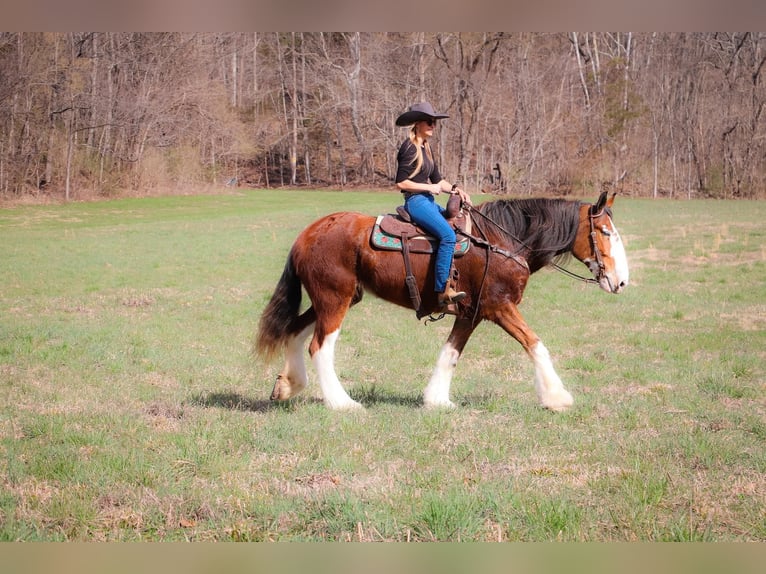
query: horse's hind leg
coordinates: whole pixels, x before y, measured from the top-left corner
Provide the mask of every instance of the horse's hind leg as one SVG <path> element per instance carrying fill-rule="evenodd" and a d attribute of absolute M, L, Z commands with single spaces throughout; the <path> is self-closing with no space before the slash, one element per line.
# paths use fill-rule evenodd
<path fill-rule="evenodd" d="M 340 333 L 340 327 L 322 338 L 320 343 L 316 331 L 310 350 L 325 404 L 329 408 L 333 410 L 348 410 L 360 409 L 364 407 L 348 395 L 338 379 L 334 366 L 334 359 L 335 345 Z"/>
<path fill-rule="evenodd" d="M 278 376 L 271 395 L 271 400 L 285 401 L 293 397 L 306 388 L 308 379 L 304 357 L 305 342 L 315 329 L 313 321 L 287 342 L 285 353 L 285 364 Z"/>
<path fill-rule="evenodd" d="M 310 294 L 314 303 L 317 316 L 317 321 L 312 340 L 309 346 L 309 350 L 326 406 L 333 410 L 346 410 L 363 409 L 362 405 L 350 397 L 341 384 L 334 367 L 335 353 L 335 346 L 340 333 L 342 322 L 349 307 L 359 301 L 362 296 L 361 288 L 353 281 L 346 284 L 336 284 L 335 290 Z"/>
<path fill-rule="evenodd" d="M 305 342 L 314 333 L 309 349 L 326 406 L 334 410 L 346 410 L 362 408 L 361 404 L 351 399 L 343 388 L 335 372 L 334 365 L 334 352 L 340 329 L 341 316 L 337 321 L 337 328 L 332 332 L 325 335 L 327 321 L 324 317 L 321 321 L 308 323 L 302 330 L 287 342 L 285 355 L 285 364 L 278 376 L 271 395 L 271 400 L 288 400 L 304 390 L 308 382 L 306 366 L 304 358 Z M 310 308 L 302 317 L 305 322 L 316 317 L 314 309 Z"/>

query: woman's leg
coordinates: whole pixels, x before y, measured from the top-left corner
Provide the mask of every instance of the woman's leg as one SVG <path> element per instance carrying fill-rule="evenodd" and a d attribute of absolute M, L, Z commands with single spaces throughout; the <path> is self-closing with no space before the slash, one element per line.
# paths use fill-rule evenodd
<path fill-rule="evenodd" d="M 436 256 L 435 267 L 435 292 L 444 293 L 451 268 L 456 240 L 456 234 L 441 212 L 440 206 L 433 201 L 433 196 L 421 194 L 415 194 L 406 201 L 405 207 L 410 214 L 414 222 L 438 239 L 439 243 Z"/>

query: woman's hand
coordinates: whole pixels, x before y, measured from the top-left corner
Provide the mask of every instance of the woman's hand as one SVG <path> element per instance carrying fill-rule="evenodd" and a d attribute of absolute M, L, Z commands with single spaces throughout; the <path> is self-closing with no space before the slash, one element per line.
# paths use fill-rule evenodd
<path fill-rule="evenodd" d="M 429 184 L 429 192 L 433 195 L 439 195 L 441 191 L 441 184 L 439 183 L 435 183 L 433 184 Z"/>
<path fill-rule="evenodd" d="M 461 199 L 461 203 L 467 205 L 472 206 L 470 195 L 461 188 L 459 187 L 455 187 L 454 191 L 450 193 L 458 194 Z"/>

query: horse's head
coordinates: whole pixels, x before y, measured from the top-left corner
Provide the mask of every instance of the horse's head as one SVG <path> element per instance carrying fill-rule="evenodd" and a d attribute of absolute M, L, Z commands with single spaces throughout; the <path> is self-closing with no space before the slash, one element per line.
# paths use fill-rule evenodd
<path fill-rule="evenodd" d="M 574 256 L 588 266 L 602 289 L 611 293 L 619 293 L 629 284 L 629 274 L 626 254 L 622 240 L 612 220 L 612 212 L 611 208 L 616 194 L 609 196 L 605 190 L 594 205 L 581 205 L 579 227 L 572 251 Z"/>

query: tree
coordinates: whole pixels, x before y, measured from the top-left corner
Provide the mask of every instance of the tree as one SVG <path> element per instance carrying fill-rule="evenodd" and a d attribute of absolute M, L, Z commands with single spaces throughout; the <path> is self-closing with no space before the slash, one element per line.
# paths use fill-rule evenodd
<path fill-rule="evenodd" d="M 358 177 L 363 180 L 369 180 L 372 175 L 371 151 L 367 142 L 366 131 L 363 125 L 362 78 L 362 55 L 361 36 L 359 32 L 328 35 L 320 33 L 321 47 L 326 64 L 343 78 L 347 90 L 350 124 L 359 152 L 359 158 Z M 339 50 L 345 47 L 347 54 L 343 55 Z M 338 101 L 338 108 L 342 109 L 343 105 Z"/>
<path fill-rule="evenodd" d="M 455 35 L 437 35 L 435 49 L 437 58 L 443 62 L 451 76 L 455 79 L 454 98 L 449 107 L 456 109 L 458 124 L 458 163 L 457 180 L 463 180 L 468 172 L 470 156 L 469 145 L 481 110 L 483 90 L 481 88 L 493 71 L 494 57 L 504 37 L 504 32 L 489 34 L 471 34 L 459 33 Z"/>

